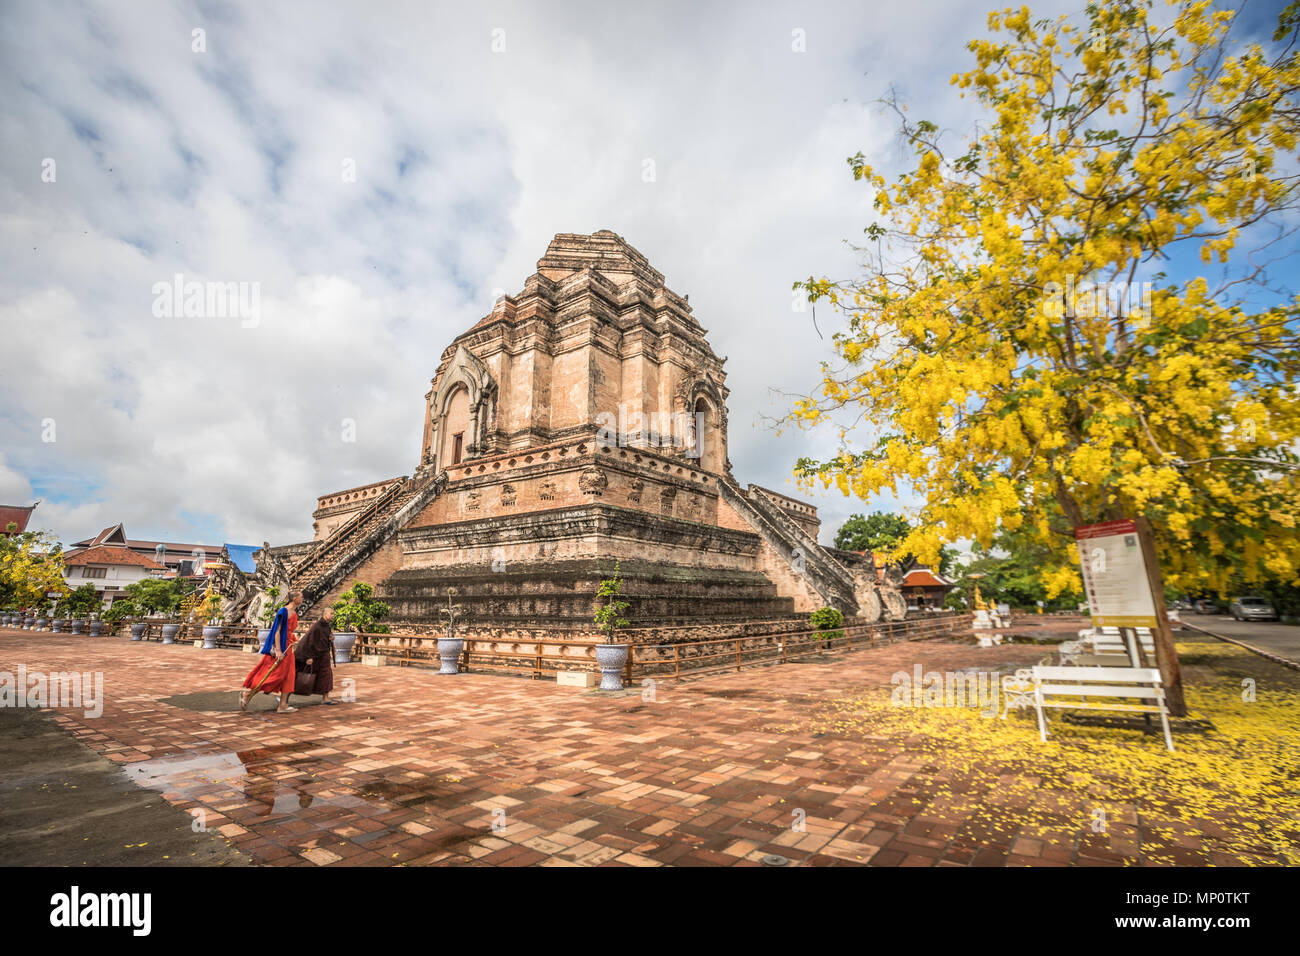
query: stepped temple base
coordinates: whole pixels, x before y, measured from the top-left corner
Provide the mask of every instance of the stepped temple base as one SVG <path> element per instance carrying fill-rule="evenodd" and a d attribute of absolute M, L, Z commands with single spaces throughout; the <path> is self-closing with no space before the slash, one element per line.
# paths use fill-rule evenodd
<path fill-rule="evenodd" d="M 446 346 L 425 398 L 422 446 L 412 477 L 385 479 L 321 496 L 313 513 L 315 541 L 274 550 L 291 566 L 291 585 L 304 591 L 306 609 L 332 604 L 354 580 L 370 583 L 391 607 L 390 627 L 409 635 L 438 633 L 451 588 L 457 591 L 464 637 L 509 632 L 591 636 L 599 586 L 619 563 L 629 618 L 637 628 L 687 624 L 699 630 L 806 622 L 809 612 L 828 605 L 871 621 L 881 617 L 880 582 L 872 561 L 819 546 L 816 508 L 781 493 L 736 483 L 728 460 L 726 359 L 714 353 L 688 299 L 672 291 L 643 255 L 614 233 L 602 230 L 591 235 L 557 234 L 518 294 L 499 297 L 492 311 Z"/>

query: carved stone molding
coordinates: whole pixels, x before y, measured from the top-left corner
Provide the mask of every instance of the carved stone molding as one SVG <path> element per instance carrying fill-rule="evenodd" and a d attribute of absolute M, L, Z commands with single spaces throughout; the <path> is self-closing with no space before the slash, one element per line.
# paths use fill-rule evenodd
<path fill-rule="evenodd" d="M 599 468 L 591 467 L 584 470 L 579 477 L 579 487 L 584 495 L 601 496 L 608 486 L 608 480 L 605 474 Z"/>

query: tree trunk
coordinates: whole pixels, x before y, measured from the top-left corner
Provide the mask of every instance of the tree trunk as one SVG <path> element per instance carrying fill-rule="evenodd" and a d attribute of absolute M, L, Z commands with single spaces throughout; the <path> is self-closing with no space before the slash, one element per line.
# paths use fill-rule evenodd
<path fill-rule="evenodd" d="M 1181 671 L 1165 606 L 1163 578 L 1160 569 L 1152 529 L 1147 519 L 1139 515 L 1135 520 L 1156 615 L 1157 625 L 1153 630 L 1153 641 L 1157 663 L 1165 689 L 1167 706 L 1171 715 L 1183 717 L 1187 714 L 1181 677 Z"/>

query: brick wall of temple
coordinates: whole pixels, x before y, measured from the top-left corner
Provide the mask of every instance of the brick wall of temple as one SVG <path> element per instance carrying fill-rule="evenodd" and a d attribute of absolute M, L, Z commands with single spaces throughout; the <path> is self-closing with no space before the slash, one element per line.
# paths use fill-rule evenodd
<path fill-rule="evenodd" d="M 791 565 L 789 558 L 779 552 L 764 539 L 756 556 L 757 569 L 773 583 L 781 596 L 793 598 L 796 612 L 807 613 L 825 606 L 824 600 Z M 718 523 L 720 527 L 749 531 L 755 529 L 724 500 L 718 502 Z"/>
<path fill-rule="evenodd" d="M 526 450 L 520 453 L 470 461 L 450 470 L 448 488 L 407 525 L 412 528 L 602 503 L 689 521 L 716 525 L 718 495 L 716 479 L 686 463 L 642 450 L 625 448 L 600 448 L 590 439 Z"/>
<path fill-rule="evenodd" d="M 345 591 L 352 587 L 354 581 L 360 581 L 371 585 L 378 589 L 388 577 L 402 567 L 403 555 L 398 539 L 394 536 L 361 564 L 356 570 L 332 589 L 322 598 L 316 601 L 314 605 L 317 611 L 333 605 Z"/>

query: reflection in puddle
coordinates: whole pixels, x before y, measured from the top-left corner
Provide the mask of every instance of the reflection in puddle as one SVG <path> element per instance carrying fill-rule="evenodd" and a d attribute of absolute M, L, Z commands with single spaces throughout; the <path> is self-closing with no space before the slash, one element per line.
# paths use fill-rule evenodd
<path fill-rule="evenodd" d="M 218 790 L 233 789 L 259 808 L 255 811 L 260 816 L 290 815 L 313 807 L 332 806 L 350 808 L 366 805 L 368 801 L 349 795 L 325 797 L 305 791 L 311 780 L 276 780 L 270 775 L 306 770 L 305 766 L 320 764 L 320 757 L 285 757 L 290 754 L 319 747 L 316 743 L 298 743 L 234 752 L 230 751 L 196 756 L 172 756 L 134 763 L 123 769 L 129 779 L 140 786 L 184 800 L 197 801 L 201 796 Z"/>
<path fill-rule="evenodd" d="M 246 770 L 245 765 L 234 751 L 220 754 L 156 759 L 132 764 L 127 768 L 128 775 L 133 782 L 150 789 L 163 791 L 182 786 L 192 776 L 198 776 L 198 783 L 226 783 L 244 779 Z"/>

